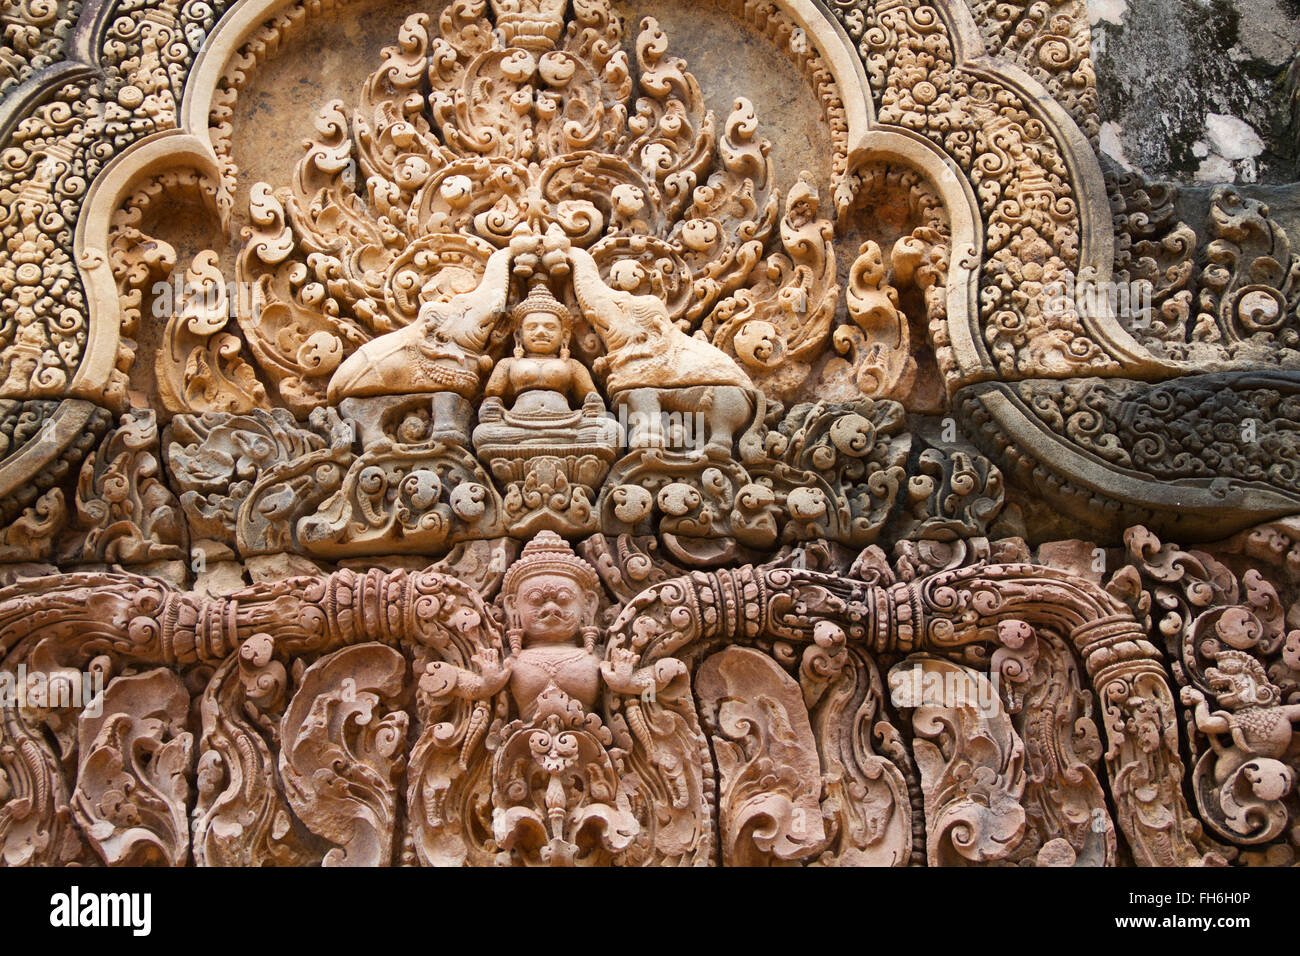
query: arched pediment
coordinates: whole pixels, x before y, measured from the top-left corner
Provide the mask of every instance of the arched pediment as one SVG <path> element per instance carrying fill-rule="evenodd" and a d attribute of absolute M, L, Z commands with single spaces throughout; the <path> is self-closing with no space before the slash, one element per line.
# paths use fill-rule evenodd
<path fill-rule="evenodd" d="M 90 0 L 25 7 L 0 66 L 0 858 L 18 864 L 388 865 L 1196 865 L 1293 859 L 1292 699 L 1300 692 L 1296 441 L 1300 260 L 1258 199 L 1216 190 L 1204 250 L 1163 187 L 1104 173 L 1087 25 L 1076 5 L 907 0 Z M 41 699 L 8 694 L 19 669 L 43 680 Z"/>

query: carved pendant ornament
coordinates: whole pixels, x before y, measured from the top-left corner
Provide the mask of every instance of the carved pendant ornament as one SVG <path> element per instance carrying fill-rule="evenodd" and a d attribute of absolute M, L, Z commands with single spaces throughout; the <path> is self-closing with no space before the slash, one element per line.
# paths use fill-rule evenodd
<path fill-rule="evenodd" d="M 62 26 L 38 11 L 0 67 L 0 90 L 19 88 L 0 163 L 0 863 L 5 865 L 334 866 L 1170 866 L 1294 863 L 1300 838 L 1300 529 L 1294 439 L 1300 260 L 1258 202 L 1219 192 L 1206 252 L 1153 184 L 1101 180 L 1087 29 L 1064 14 L 994 53 L 1034 68 L 992 69 L 964 3 L 722 0 L 626 20 L 609 0 L 460 0 L 414 3 L 98 3 L 94 70 L 68 72 Z M 1136 326 L 1110 305 L 1053 295 L 1053 282 L 1104 282 L 1150 280 L 1159 321 Z M 745 36 L 737 67 L 708 60 L 720 24 Z M 356 46 L 313 61 L 339 24 Z"/>

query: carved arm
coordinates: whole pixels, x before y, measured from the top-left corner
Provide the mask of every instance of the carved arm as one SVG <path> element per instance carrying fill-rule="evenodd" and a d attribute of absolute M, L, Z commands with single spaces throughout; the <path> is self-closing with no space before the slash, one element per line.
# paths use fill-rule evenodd
<path fill-rule="evenodd" d="M 484 649 L 474 655 L 475 662 L 479 664 L 479 671 L 475 672 L 444 661 L 431 662 L 426 667 L 426 672 L 420 679 L 420 689 L 435 701 L 457 697 L 467 700 L 483 700 L 491 697 L 502 690 L 510 679 L 512 668 L 512 661 L 497 662 L 496 652 L 491 649 Z"/>
<path fill-rule="evenodd" d="M 1232 717 L 1227 711 L 1212 711 L 1203 693 L 1194 687 L 1188 686 L 1181 689 L 1180 698 L 1185 705 L 1194 706 L 1194 722 L 1199 730 L 1207 735 L 1228 734 L 1232 728 Z M 1215 741 L 1211 737 L 1211 744 L 1215 746 Z"/>

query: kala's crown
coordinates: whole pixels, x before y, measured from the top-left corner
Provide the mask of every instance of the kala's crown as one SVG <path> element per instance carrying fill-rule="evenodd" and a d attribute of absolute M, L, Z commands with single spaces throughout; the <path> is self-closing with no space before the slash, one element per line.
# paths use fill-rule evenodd
<path fill-rule="evenodd" d="M 583 590 L 596 591 L 600 582 L 597 573 L 588 562 L 576 555 L 567 541 L 553 531 L 543 530 L 536 534 L 524 548 L 520 557 L 506 573 L 502 589 L 508 594 L 514 594 L 522 581 L 528 577 L 543 573 L 562 574 L 574 580 Z"/>

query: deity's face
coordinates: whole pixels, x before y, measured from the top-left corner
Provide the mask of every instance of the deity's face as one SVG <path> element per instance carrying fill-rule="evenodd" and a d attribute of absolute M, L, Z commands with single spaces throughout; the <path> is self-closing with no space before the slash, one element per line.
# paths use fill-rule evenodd
<path fill-rule="evenodd" d="M 532 312 L 525 316 L 520 327 L 520 341 L 528 354 L 548 356 L 558 354 L 563 344 L 563 326 L 560 318 L 548 312 Z"/>
<path fill-rule="evenodd" d="M 525 645 L 571 643 L 578 635 L 588 615 L 587 596 L 573 579 L 564 574 L 540 573 L 528 577 L 520 582 L 515 598 L 515 609 L 524 638 Z"/>

